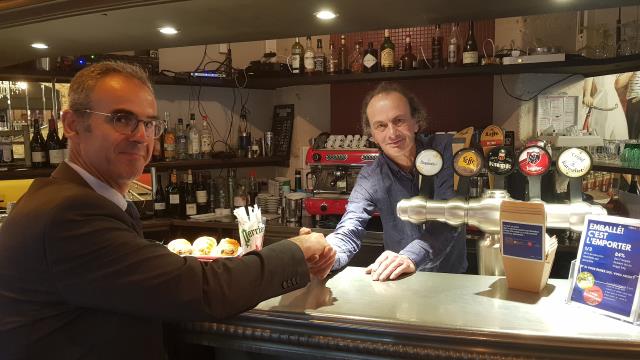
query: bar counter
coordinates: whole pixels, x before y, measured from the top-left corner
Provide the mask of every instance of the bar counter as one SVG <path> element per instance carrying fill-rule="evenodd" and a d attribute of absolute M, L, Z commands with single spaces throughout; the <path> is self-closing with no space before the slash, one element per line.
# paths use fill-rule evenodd
<path fill-rule="evenodd" d="M 319 358 L 360 358 L 517 359 L 551 358 L 556 359 L 587 359 L 640 358 L 640 327 L 565 304 L 569 284 L 567 280 L 551 279 L 540 294 L 507 289 L 505 277 L 430 273 L 417 273 L 397 281 L 381 282 L 372 281 L 363 268 L 348 267 L 324 282 L 315 280 L 305 288 L 262 302 L 254 309 L 228 320 L 214 323 L 181 323 L 176 334 L 180 342 L 290 357 Z"/>

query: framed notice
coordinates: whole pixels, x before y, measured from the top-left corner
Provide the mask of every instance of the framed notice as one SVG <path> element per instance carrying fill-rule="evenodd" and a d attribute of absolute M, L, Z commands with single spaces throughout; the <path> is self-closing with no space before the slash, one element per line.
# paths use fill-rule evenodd
<path fill-rule="evenodd" d="M 536 100 L 536 133 L 540 135 L 542 131 L 552 126 L 557 131 L 561 131 L 566 128 L 573 125 L 577 125 L 578 121 L 578 96 L 546 95 L 539 95 Z"/>
<path fill-rule="evenodd" d="M 591 215 L 586 217 L 579 248 L 578 257 L 571 273 L 571 285 L 568 301 L 579 306 L 583 306 L 600 313 L 631 322 L 636 323 L 638 319 L 638 282 L 640 271 L 640 220 L 611 216 L 599 216 Z"/>

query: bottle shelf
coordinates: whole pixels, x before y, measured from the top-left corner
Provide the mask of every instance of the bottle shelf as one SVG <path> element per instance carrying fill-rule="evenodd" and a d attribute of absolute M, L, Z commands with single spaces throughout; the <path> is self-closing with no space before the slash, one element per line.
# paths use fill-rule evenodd
<path fill-rule="evenodd" d="M 567 55 L 567 60 L 562 62 L 554 62 L 506 65 L 489 65 L 470 67 L 460 66 L 445 68 L 418 70 L 349 74 L 323 75 L 309 75 L 266 77 L 249 77 L 246 82 L 246 87 L 253 89 L 274 89 L 291 86 L 357 82 L 364 81 L 376 81 L 473 76 L 508 74 L 537 73 L 562 74 L 577 74 L 587 77 L 632 71 L 636 71 L 640 66 L 640 55 L 633 55 L 602 59 L 592 59 L 574 55 Z M 0 80 L 49 82 L 54 79 L 58 82 L 69 82 L 74 72 L 53 72 L 13 67 L 0 69 Z M 159 85 L 174 85 L 220 87 L 237 87 L 236 81 L 229 79 L 201 78 L 184 75 L 169 76 L 162 74 L 152 75 L 152 81 Z M 240 85 L 244 85 L 244 79 L 237 79 Z"/>
<path fill-rule="evenodd" d="M 592 168 L 593 171 L 599 171 L 617 173 L 637 175 L 640 175 L 640 168 L 632 168 L 623 166 L 619 161 L 615 162 L 595 161 Z"/>
<path fill-rule="evenodd" d="M 183 160 L 159 162 L 152 162 L 147 165 L 147 169 L 153 167 L 157 170 L 186 169 L 201 170 L 205 169 L 228 168 L 251 167 L 277 166 L 288 167 L 289 165 L 289 159 L 284 157 L 277 157 L 242 158 L 221 158 L 201 160 Z"/>
<path fill-rule="evenodd" d="M 7 180 L 30 179 L 44 177 L 49 177 L 55 169 L 53 168 L 30 168 L 23 166 L 16 166 L 9 163 L 9 167 L 4 166 L 4 164 L 0 164 L 0 180 Z"/>

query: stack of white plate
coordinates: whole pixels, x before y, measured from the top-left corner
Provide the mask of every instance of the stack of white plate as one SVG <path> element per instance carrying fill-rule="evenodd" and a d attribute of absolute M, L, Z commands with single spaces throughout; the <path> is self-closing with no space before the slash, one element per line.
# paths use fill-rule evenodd
<path fill-rule="evenodd" d="M 274 196 L 267 193 L 260 193 L 256 198 L 258 205 L 263 213 L 277 213 L 278 206 L 282 203 L 279 196 Z"/>

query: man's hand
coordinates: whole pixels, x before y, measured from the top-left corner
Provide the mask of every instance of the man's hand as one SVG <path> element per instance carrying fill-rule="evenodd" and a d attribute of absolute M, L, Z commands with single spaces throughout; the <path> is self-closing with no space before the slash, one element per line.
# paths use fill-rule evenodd
<path fill-rule="evenodd" d="M 321 279 L 327 276 L 331 269 L 335 260 L 336 254 L 335 250 L 327 243 L 323 234 L 319 233 L 311 233 L 309 229 L 308 233 L 289 239 L 300 247 L 303 253 L 309 267 L 310 274 Z"/>
<path fill-rule="evenodd" d="M 391 251 L 384 251 L 376 260 L 375 262 L 367 267 L 365 271 L 367 274 L 371 274 L 374 281 L 396 280 L 400 275 L 407 273 L 413 273 L 416 271 L 415 264 L 407 256 L 401 255 Z"/>

